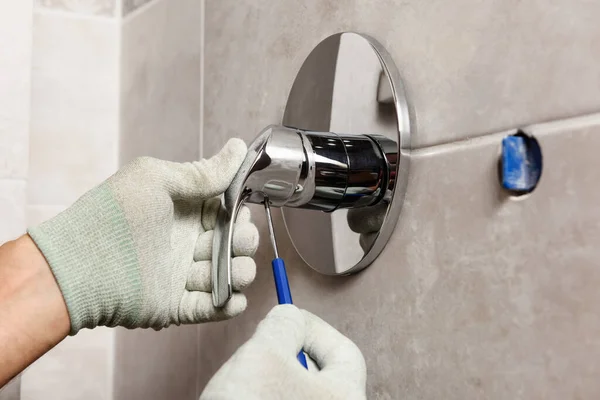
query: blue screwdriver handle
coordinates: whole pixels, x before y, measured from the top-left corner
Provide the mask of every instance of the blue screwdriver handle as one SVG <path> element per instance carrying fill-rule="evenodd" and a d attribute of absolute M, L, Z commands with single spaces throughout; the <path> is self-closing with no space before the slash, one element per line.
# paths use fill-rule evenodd
<path fill-rule="evenodd" d="M 272 262 L 273 273 L 277 295 L 279 304 L 293 304 L 292 299 L 291 293 L 288 280 L 284 261 L 280 258 L 275 258 Z M 304 354 L 302 350 L 298 353 L 297 357 L 300 363 L 308 370 L 307 362 Z"/>

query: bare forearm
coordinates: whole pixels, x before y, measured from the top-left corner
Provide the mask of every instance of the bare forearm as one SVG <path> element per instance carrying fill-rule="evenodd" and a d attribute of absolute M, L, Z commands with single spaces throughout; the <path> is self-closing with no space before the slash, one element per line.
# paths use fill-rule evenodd
<path fill-rule="evenodd" d="M 69 333 L 70 324 L 67 309 L 58 286 L 50 269 L 43 256 L 29 236 L 26 235 L 18 239 L 0 246 L 0 387 L 57 344 Z"/>

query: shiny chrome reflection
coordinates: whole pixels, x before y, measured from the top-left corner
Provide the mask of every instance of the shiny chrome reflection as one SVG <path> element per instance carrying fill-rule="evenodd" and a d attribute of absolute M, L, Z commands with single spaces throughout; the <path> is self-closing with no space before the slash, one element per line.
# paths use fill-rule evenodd
<path fill-rule="evenodd" d="M 387 174 L 381 200 L 364 207 L 337 208 L 334 212 L 326 214 L 296 208 L 286 207 L 282 210 L 287 229 L 294 246 L 305 262 L 314 269 L 328 275 L 350 274 L 359 271 L 372 263 L 382 251 L 392 234 L 400 215 L 407 186 L 410 164 L 411 132 L 411 115 L 400 74 L 390 55 L 377 41 L 368 36 L 355 33 L 341 33 L 326 38 L 308 56 L 297 75 L 289 96 L 282 124 L 310 131 L 315 130 L 365 135 L 376 142 L 387 164 Z"/>
<path fill-rule="evenodd" d="M 222 305 L 231 296 L 231 242 L 234 224 L 238 212 L 244 202 L 261 204 L 267 197 L 273 207 L 291 207 L 330 212 L 338 209 L 366 207 L 375 204 L 383 199 L 389 185 L 388 179 L 391 175 L 387 159 L 378 142 L 389 142 L 384 138 L 375 139 L 365 135 L 340 135 L 329 132 L 311 132 L 280 126 L 268 126 L 249 147 L 249 151 L 238 173 L 225 194 L 224 209 L 220 212 L 214 234 L 213 249 L 214 260 L 212 273 L 213 285 L 213 300 L 216 305 Z"/>
<path fill-rule="evenodd" d="M 390 56 L 381 45 L 368 36 L 354 33 L 344 33 L 331 36 L 319 44 L 308 57 L 297 75 L 288 100 L 282 126 L 269 126 L 250 144 L 248 154 L 238 174 L 225 194 L 224 206 L 219 215 L 214 233 L 212 281 L 214 306 L 223 306 L 231 295 L 231 241 L 234 222 L 243 202 L 260 203 L 268 196 L 272 206 L 283 207 L 284 220 L 294 246 L 306 263 L 321 273 L 335 275 L 356 272 L 368 266 L 380 253 L 391 236 L 401 211 L 409 173 L 410 136 L 411 118 L 399 73 Z"/>

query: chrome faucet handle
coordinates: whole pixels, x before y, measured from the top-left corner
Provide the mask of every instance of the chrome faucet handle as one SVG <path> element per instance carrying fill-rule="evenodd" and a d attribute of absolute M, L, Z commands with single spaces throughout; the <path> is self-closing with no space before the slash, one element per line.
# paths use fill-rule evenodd
<path fill-rule="evenodd" d="M 261 156 L 269 136 L 267 129 L 259 135 L 249 147 L 247 154 L 231 184 L 224 194 L 223 203 L 219 210 L 214 230 L 211 275 L 213 303 L 215 307 L 223 307 L 232 295 L 232 280 L 231 273 L 233 228 L 239 211 L 249 194 L 244 192 L 246 179 Z"/>
<path fill-rule="evenodd" d="M 231 184 L 224 194 L 224 204 L 219 211 L 213 237 L 213 254 L 211 274 L 213 303 L 216 307 L 224 306 L 232 294 L 231 274 L 232 262 L 232 241 L 234 225 L 239 211 L 244 203 L 261 203 L 265 197 L 269 198 L 272 205 L 278 207 L 285 205 L 293 196 L 297 189 L 304 160 L 304 154 L 301 140 L 296 130 L 280 126 L 267 126 L 250 145 L 246 157 Z"/>
<path fill-rule="evenodd" d="M 214 229 L 213 244 L 213 256 L 211 273 L 213 306 L 218 307 L 223 307 L 232 296 L 232 260 L 232 246 L 231 246 L 234 224 L 240 209 L 245 200 L 242 196 L 241 200 L 233 210 L 227 210 L 227 208 L 222 206 L 219 211 L 216 224 Z"/>

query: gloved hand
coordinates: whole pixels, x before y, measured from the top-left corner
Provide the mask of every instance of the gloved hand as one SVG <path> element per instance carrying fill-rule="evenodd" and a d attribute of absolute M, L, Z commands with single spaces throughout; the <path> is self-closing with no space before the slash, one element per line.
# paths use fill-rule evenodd
<path fill-rule="evenodd" d="M 72 206 L 54 218 L 28 231 L 48 262 L 61 290 L 69 312 L 72 336 L 81 329 L 102 325 L 161 329 L 172 324 L 196 323 L 224 319 L 239 315 L 246 307 L 246 297 L 236 292 L 224 308 L 215 310 L 212 303 L 210 275 L 212 247 L 212 233 L 220 203 L 216 197 L 226 191 L 246 154 L 246 146 L 240 139 L 229 141 L 219 154 L 208 160 L 190 163 L 177 163 L 142 157 L 131 162 L 99 186 L 86 193 Z M 233 240 L 233 286 L 236 291 L 242 290 L 254 279 L 256 267 L 252 258 L 258 245 L 258 231 L 250 221 L 249 209 L 239 213 Z"/>
<path fill-rule="evenodd" d="M 292 305 L 281 305 L 275 307 L 258 326 L 252 338 L 235 352 L 210 381 L 201 396 L 200 400 L 267 400 L 271 399 L 302 400 L 310 399 L 329 400 L 349 400 L 366 399 L 366 368 L 364 358 L 355 344 L 321 319 L 306 311 L 300 310 Z M 320 369 L 306 371 L 295 357 L 301 348 L 315 361 Z"/>

